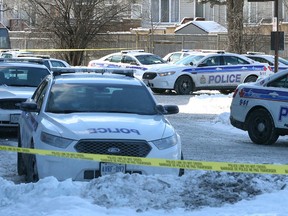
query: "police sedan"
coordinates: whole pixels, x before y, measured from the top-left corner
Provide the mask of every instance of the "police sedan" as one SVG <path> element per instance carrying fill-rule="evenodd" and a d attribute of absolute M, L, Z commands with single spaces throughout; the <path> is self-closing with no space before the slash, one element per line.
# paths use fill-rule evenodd
<path fill-rule="evenodd" d="M 233 97 L 230 110 L 230 118 L 231 124 L 235 127 L 248 132 L 248 134 L 253 143 L 267 145 L 275 143 L 279 136 L 286 135 L 288 134 L 288 108 L 287 104 L 288 100 L 288 70 L 285 70 L 278 72 L 271 76 L 253 83 L 247 83 L 239 85 L 235 91 Z"/>
<path fill-rule="evenodd" d="M 174 160 L 181 160 L 182 155 L 180 137 L 164 115 L 179 113 L 178 105 L 161 105 L 157 103 L 153 95 L 143 82 L 131 76 L 132 72 L 126 73 L 117 69 L 115 74 L 103 69 L 96 71 L 68 73 L 63 74 L 63 70 L 69 69 L 62 69 L 61 73 L 48 76 L 42 81 L 31 98 L 21 104 L 22 114 L 19 121 L 19 132 L 18 147 L 41 150 L 86 153 L 95 154 L 120 156 L 125 158 L 129 157 L 144 158 L 163 158 Z M 43 155 L 25 154 L 18 152 L 18 175 L 25 175 L 28 182 L 33 182 L 48 176 L 53 176 L 60 180 L 69 179 L 83 181 L 118 172 L 143 174 L 148 175 L 161 174 L 182 175 L 184 170 L 181 169 L 125 164 L 73 159 Z M 74 70 L 80 70 L 80 68 L 70 68 L 69 71 Z"/>
<path fill-rule="evenodd" d="M 218 90 L 222 93 L 229 93 L 235 90 L 235 89 L 240 83 L 247 82 L 254 82 L 260 77 L 264 77 L 273 74 L 271 67 L 267 64 L 260 63 L 241 55 L 232 53 L 218 52 L 216 53 L 200 53 L 202 54 L 188 56 L 172 65 L 166 66 L 156 66 L 149 69 L 143 74 L 143 81 L 156 93 L 163 93 L 167 90 L 173 90 L 178 94 L 190 94 L 197 90 Z"/>
<path fill-rule="evenodd" d="M 145 71 L 149 68 L 150 68 L 154 65 L 159 65 L 167 64 L 165 63 L 167 62 L 157 55 L 151 53 L 145 52 L 143 51 L 145 50 L 123 50 L 123 51 L 107 55 L 101 58 L 96 60 L 92 60 L 88 63 L 88 67 L 92 67 L 101 68 L 105 67 L 112 68 L 127 68 L 134 69 L 134 76 L 141 79 L 143 75 L 144 71 Z"/>

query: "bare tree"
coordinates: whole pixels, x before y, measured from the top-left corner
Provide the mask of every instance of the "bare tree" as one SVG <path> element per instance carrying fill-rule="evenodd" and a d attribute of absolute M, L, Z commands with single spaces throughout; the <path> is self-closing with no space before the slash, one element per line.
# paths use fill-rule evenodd
<path fill-rule="evenodd" d="M 227 17 L 228 35 L 228 50 L 229 52 L 242 53 L 243 47 L 243 42 L 242 44 L 243 36 L 243 14 L 244 0 L 197 0 L 200 2 L 204 4 L 209 2 L 212 8 L 215 5 L 224 5 L 226 4 Z"/>
<path fill-rule="evenodd" d="M 52 0 L 48 1 L 44 0 L 27 0 L 27 6 L 29 9 L 29 17 L 36 20 L 31 22 L 34 23 L 36 28 L 42 31 L 52 33 L 52 40 L 54 38 L 55 48 L 68 49 L 83 49 L 87 48 L 90 42 L 96 38 L 98 33 L 104 28 L 108 31 L 110 29 L 106 26 L 109 26 L 113 20 L 119 20 L 128 14 L 131 9 L 131 4 L 134 0 Z M 63 52 L 63 58 L 72 65 L 81 65 L 84 55 L 84 51 L 80 51 L 75 51 Z"/>

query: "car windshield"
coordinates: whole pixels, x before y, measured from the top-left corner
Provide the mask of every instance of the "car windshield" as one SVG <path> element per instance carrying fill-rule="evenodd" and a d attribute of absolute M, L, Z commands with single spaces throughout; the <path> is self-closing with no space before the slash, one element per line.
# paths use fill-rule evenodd
<path fill-rule="evenodd" d="M 135 56 L 141 64 L 146 65 L 158 64 L 162 64 L 166 62 L 160 57 L 156 55 L 137 55 L 139 56 Z"/>
<path fill-rule="evenodd" d="M 147 115 L 151 115 L 156 114 L 155 106 L 156 106 L 155 102 L 147 89 L 143 87 L 127 85 L 111 84 L 85 83 L 61 84 L 59 83 L 52 86 L 48 99 L 46 108 L 46 112 L 61 113 L 88 112 L 105 112 L 128 113 Z"/>
<path fill-rule="evenodd" d="M 49 75 L 49 71 L 45 69 L 40 68 L 26 67 L 16 67 L 10 66 L 8 67 L 0 67 L 0 85 L 15 86 L 20 86 L 37 87 L 41 81 L 42 80 L 48 75 Z"/>
<path fill-rule="evenodd" d="M 182 65 L 191 66 L 192 64 L 190 63 L 193 63 L 193 65 L 195 64 L 199 61 L 204 57 L 206 56 L 202 55 L 190 55 L 188 56 L 187 56 L 183 58 L 176 62 L 175 61 L 175 65 Z"/>

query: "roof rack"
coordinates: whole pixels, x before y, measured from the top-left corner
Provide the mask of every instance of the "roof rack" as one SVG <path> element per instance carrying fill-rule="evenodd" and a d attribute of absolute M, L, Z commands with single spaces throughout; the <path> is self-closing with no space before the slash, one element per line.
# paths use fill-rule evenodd
<path fill-rule="evenodd" d="M 135 71 L 134 69 L 126 68 L 100 68 L 82 67 L 71 67 L 67 68 L 63 67 L 53 67 L 55 68 L 51 68 L 51 70 L 54 76 L 58 76 L 63 74 L 72 73 L 88 73 L 107 74 L 117 74 L 124 75 L 128 77 L 134 77 L 134 73 Z"/>

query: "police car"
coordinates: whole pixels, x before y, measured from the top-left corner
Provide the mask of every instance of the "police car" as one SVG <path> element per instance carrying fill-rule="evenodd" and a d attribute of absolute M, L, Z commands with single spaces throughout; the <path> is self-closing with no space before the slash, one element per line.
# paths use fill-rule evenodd
<path fill-rule="evenodd" d="M 246 52 L 248 53 L 244 55 L 254 60 L 262 63 L 266 63 L 270 65 L 273 71 L 274 71 L 275 57 L 274 55 L 268 55 L 264 53 L 254 52 Z M 288 69 L 288 60 L 285 59 L 281 57 L 278 57 L 278 71 Z"/>
<path fill-rule="evenodd" d="M 33 63 L 15 62 L 5 62 L 0 60 L 0 117 L 0 125 L 1 129 L 10 129 L 14 130 L 17 129 L 19 118 L 21 111 L 17 105 L 19 103 L 24 101 L 28 98 L 31 97 L 36 88 L 39 84 L 46 76 L 50 74 L 48 68 L 43 65 Z"/>
<path fill-rule="evenodd" d="M 164 115 L 176 114 L 179 110 L 177 105 L 161 105 L 157 103 L 152 93 L 141 80 L 133 77 L 133 71 L 111 69 L 71 68 L 58 72 L 54 71 L 53 75 L 46 77 L 38 87 L 32 97 L 21 104 L 22 114 L 19 121 L 19 134 L 18 147 L 31 148 L 55 151 L 86 153 L 145 158 L 160 158 L 180 160 L 182 156 L 180 137 Z M 80 181 L 89 180 L 100 176 L 117 172 L 144 174 L 148 175 L 159 174 L 183 175 L 182 169 L 123 164 L 107 163 L 95 161 L 71 159 L 58 157 L 18 153 L 18 175 L 25 175 L 29 183 L 48 176 L 53 176 L 60 180 L 69 178 Z M 62 73 L 66 71 L 71 73 Z"/>
<path fill-rule="evenodd" d="M 97 60 L 93 60 L 88 63 L 88 67 L 98 67 L 102 68 L 104 67 L 113 68 L 117 67 L 134 69 L 135 73 L 134 76 L 141 79 L 144 71 L 154 65 L 164 64 L 168 64 L 162 58 L 157 55 L 151 53 L 145 52 L 143 51 L 145 50 L 123 50 L 123 51 L 107 55 Z"/>
<path fill-rule="evenodd" d="M 215 53 L 201 53 L 197 55 L 188 56 L 180 60 L 175 64 L 167 66 L 156 66 L 147 70 L 143 75 L 143 81 L 156 93 L 163 93 L 167 90 L 175 90 L 177 94 L 190 94 L 197 90 L 218 90 L 222 93 L 229 93 L 235 90 L 235 89 L 240 83 L 257 81 L 258 77 L 262 77 L 273 74 L 270 65 L 257 62 L 247 57 L 238 54 L 221 52 Z"/>
<path fill-rule="evenodd" d="M 282 70 L 264 79 L 262 79 L 254 83 L 246 83 L 238 86 L 234 93 L 230 109 L 230 121 L 233 126 L 248 132 L 248 134 L 253 143 L 267 145 L 275 143 L 279 136 L 286 135 L 288 134 L 288 108 L 287 104 L 288 100 L 288 70 Z"/>

